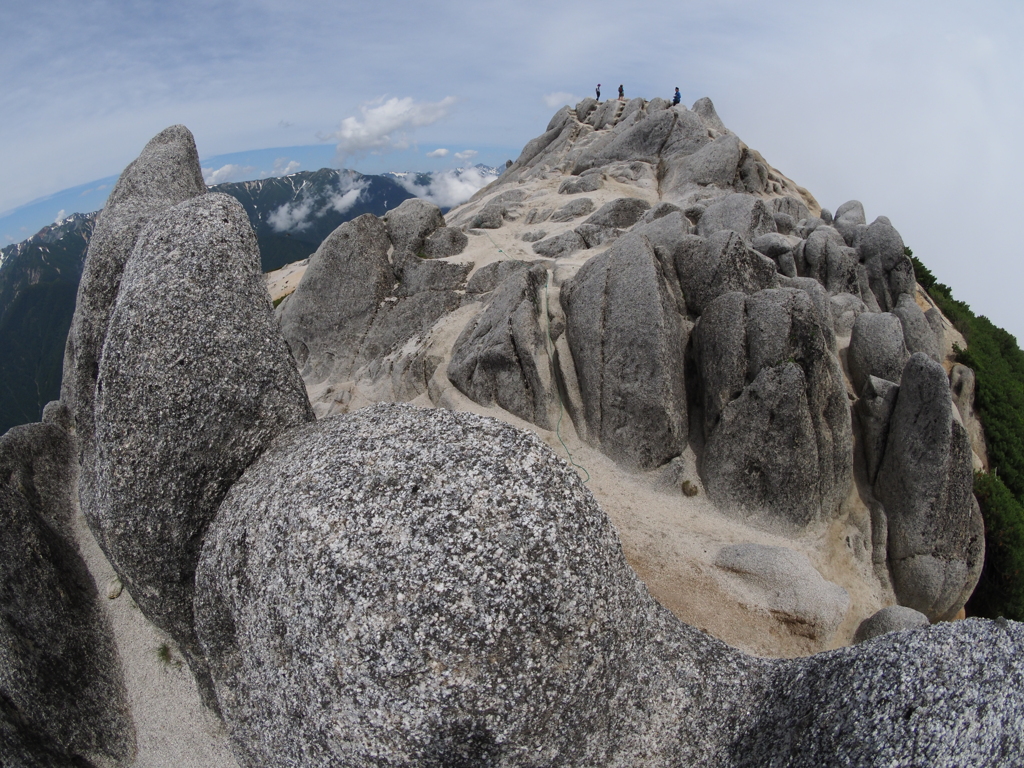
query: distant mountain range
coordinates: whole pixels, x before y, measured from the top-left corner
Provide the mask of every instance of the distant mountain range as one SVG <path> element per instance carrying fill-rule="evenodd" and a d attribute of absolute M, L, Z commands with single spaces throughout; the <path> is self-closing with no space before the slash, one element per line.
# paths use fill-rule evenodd
<path fill-rule="evenodd" d="M 25 241 L 0 249 L 0 435 L 17 424 L 39 421 L 44 404 L 59 397 L 64 348 L 75 305 L 78 284 L 98 212 L 75 213 L 43 229 Z M 380 216 L 414 196 L 429 197 L 440 174 L 404 173 L 364 175 L 352 170 L 321 169 L 272 178 L 210 186 L 209 190 L 234 196 L 247 211 L 259 244 L 264 272 L 309 257 L 326 237 L 342 223 L 368 212 Z M 500 175 L 497 169 L 481 166 L 444 173 L 445 181 L 468 175 L 478 187 Z M 441 196 L 437 200 L 444 210 L 454 203 Z"/>

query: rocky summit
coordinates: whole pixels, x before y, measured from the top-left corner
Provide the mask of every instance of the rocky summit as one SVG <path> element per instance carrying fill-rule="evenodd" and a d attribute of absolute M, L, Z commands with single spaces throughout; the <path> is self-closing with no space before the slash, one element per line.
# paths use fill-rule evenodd
<path fill-rule="evenodd" d="M 20 428 L 0 440 L 0 509 L 4 522 L 0 639 L 0 764 L 14 766 L 624 766 L 1017 765 L 1024 750 L 1024 627 L 1011 621 L 956 620 L 980 577 L 985 530 L 972 489 L 972 469 L 986 465 L 985 439 L 972 407 L 973 374 L 950 355 L 964 341 L 919 287 L 901 236 L 885 216 L 869 223 L 858 200 L 829 211 L 725 127 L 708 98 L 687 109 L 664 100 L 588 100 L 559 112 L 495 182 L 449 213 L 414 198 L 379 218 L 367 213 L 333 230 L 308 261 L 261 277 L 259 246 L 241 205 L 203 188 L 193 138 L 182 125 L 159 133 L 121 177 L 92 237 L 67 350 L 61 401 L 48 405 L 44 423 Z"/>

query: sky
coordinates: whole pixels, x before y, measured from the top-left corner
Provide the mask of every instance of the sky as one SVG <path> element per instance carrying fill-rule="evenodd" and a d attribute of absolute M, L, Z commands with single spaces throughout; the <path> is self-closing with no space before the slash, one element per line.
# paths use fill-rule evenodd
<path fill-rule="evenodd" d="M 27 237 L 3 214 L 43 197 L 55 218 L 79 200 L 87 207 L 157 132 L 183 122 L 194 133 L 208 182 L 238 180 L 327 164 L 372 173 L 393 170 L 443 171 L 479 162 L 500 166 L 543 130 L 558 107 L 592 94 L 598 81 L 606 97 L 622 82 L 627 97 L 668 97 L 678 85 L 687 104 L 708 95 L 728 128 L 832 211 L 850 198 L 862 201 L 869 218 L 887 215 L 908 246 L 960 298 L 1024 341 L 1024 269 L 1018 218 L 1024 203 L 1024 45 L 1024 1 L 866 0 L 856 3 L 654 0 L 629 6 L 607 0 L 395 2 L 219 0 L 5 0 L 0 15 L 0 245 Z"/>

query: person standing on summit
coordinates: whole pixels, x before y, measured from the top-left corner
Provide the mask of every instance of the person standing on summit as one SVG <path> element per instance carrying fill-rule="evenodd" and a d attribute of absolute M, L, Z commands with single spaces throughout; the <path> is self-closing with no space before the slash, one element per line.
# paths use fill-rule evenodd
<path fill-rule="evenodd" d="M 618 97 L 620 100 L 624 99 L 624 89 L 622 84 L 620 84 L 618 88 Z"/>
<path fill-rule="evenodd" d="M 601 85 L 599 82 L 596 87 L 596 98 L 599 102 L 600 98 L 600 91 Z"/>
<path fill-rule="evenodd" d="M 673 106 L 675 106 L 679 104 L 681 100 L 681 94 L 679 88 L 680 87 L 676 87 L 672 102 Z"/>

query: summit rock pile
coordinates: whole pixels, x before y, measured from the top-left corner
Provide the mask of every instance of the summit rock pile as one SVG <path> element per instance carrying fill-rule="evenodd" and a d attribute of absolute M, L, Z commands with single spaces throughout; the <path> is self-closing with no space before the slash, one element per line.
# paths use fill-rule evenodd
<path fill-rule="evenodd" d="M 979 578 L 983 533 L 971 490 L 972 434 L 963 370 L 953 399 L 945 357 L 950 329 L 917 290 L 900 235 L 883 216 L 869 225 L 855 200 L 830 213 L 726 129 L 706 98 L 687 109 L 659 100 L 587 101 L 560 111 L 499 180 L 447 216 L 426 202 L 411 199 L 382 219 L 364 214 L 325 239 L 295 290 L 274 310 L 260 278 L 255 240 L 238 203 L 202 190 L 192 136 L 180 125 L 159 134 L 125 172 L 96 228 L 68 350 L 64 395 L 44 423 L 0 442 L 0 510 L 21 538 L 5 545 L 0 662 L 0 762 L 16 765 L 131 765 L 136 736 L 112 637 L 69 535 L 75 492 L 90 529 L 141 611 L 174 640 L 195 676 L 202 700 L 224 723 L 238 765 L 600 766 L 896 764 L 1011 765 L 1024 750 L 1024 629 L 1012 622 L 968 621 L 920 627 L 957 614 Z M 706 559 L 681 566 L 704 570 L 816 650 L 853 640 L 853 626 L 886 603 L 905 606 L 866 624 L 857 644 L 795 659 L 757 658 L 686 624 L 659 602 L 628 561 L 623 538 L 601 503 L 619 504 L 602 481 L 596 498 L 576 470 L 543 443 L 566 438 L 606 471 L 658 495 L 684 520 L 700 502 L 721 532 Z M 46 689 L 51 656 L 80 670 L 59 701 Z M 863 581 L 841 587 L 830 579 L 838 561 L 855 563 Z M 85 645 L 77 648 L 55 629 L 62 610 Z"/>

